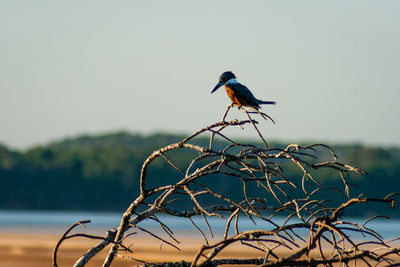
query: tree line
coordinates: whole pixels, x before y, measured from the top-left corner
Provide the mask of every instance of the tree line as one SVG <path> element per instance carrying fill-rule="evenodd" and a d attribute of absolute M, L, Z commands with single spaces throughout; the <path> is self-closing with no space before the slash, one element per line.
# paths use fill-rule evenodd
<path fill-rule="evenodd" d="M 23 151 L 15 151 L 8 148 L 4 145 L 0 146 L 0 176 L 2 183 L 0 190 L 0 209 L 72 210 L 115 211 L 124 210 L 129 203 L 139 194 L 139 178 L 142 165 L 147 156 L 160 147 L 182 140 L 185 136 L 181 135 L 163 134 L 143 135 L 124 132 L 113 133 L 93 136 L 81 136 L 31 148 Z M 400 188 L 400 148 L 369 147 L 358 144 L 349 144 L 345 145 L 334 145 L 333 147 L 340 160 L 364 169 L 369 175 L 354 175 L 348 178 L 353 187 L 351 190 L 353 197 L 362 192 L 367 197 L 383 197 L 387 192 L 396 191 Z M 178 178 L 176 170 L 169 168 L 166 160 L 161 158 L 156 161 L 148 175 L 151 181 L 157 181 L 159 185 L 171 183 Z M 242 186 L 232 182 L 228 176 L 218 176 L 210 178 L 215 189 L 235 198 L 236 188 Z M 194 152 L 190 151 L 168 154 L 168 159 L 172 160 L 182 167 L 189 164 Z M 337 186 L 339 182 L 331 170 L 319 174 L 320 180 L 326 185 Z M 378 213 L 382 206 L 365 210 L 354 210 L 354 215 L 366 215 L 365 212 L 372 214 Z M 194 142 L 205 147 L 209 143 L 209 138 L 197 138 Z M 287 175 L 303 175 L 291 167 L 285 169 Z M 268 147 L 286 147 L 287 143 L 271 142 Z M 214 146 L 226 146 L 223 140 L 216 140 Z M 252 140 L 240 140 L 240 143 L 252 143 Z M 393 216 L 400 217 L 399 211 Z M 256 187 L 248 190 L 258 191 Z"/>

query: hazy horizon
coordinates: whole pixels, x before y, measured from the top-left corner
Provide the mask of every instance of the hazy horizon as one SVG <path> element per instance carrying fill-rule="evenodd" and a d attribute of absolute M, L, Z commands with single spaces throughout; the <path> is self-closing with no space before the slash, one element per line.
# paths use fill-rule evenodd
<path fill-rule="evenodd" d="M 276 101 L 278 105 L 262 107 L 277 123 L 266 122 L 260 129 L 268 140 L 288 142 L 314 140 L 329 143 L 360 143 L 373 146 L 400 146 L 399 104 L 400 92 L 400 28 L 400 1 L 298 1 L 294 2 L 272 1 L 167 1 L 121 1 L 117 2 L 95 1 L 0 1 L 0 126 L 0 142 L 13 148 L 22 149 L 82 134 L 97 134 L 120 131 L 138 132 L 146 134 L 157 132 L 189 133 L 220 120 L 227 106 L 230 102 L 223 89 L 209 94 L 223 71 L 230 70 L 259 98 Z M 231 132 L 234 137 L 253 138 L 257 136 L 253 130 L 243 131 L 237 130 Z M 246 117 L 235 109 L 230 115 L 229 119 Z"/>
<path fill-rule="evenodd" d="M 13 151 L 23 152 L 37 147 L 45 147 L 49 145 L 61 142 L 68 140 L 75 139 L 83 137 L 87 137 L 94 138 L 109 135 L 124 133 L 131 135 L 140 135 L 146 137 L 154 135 L 162 134 L 169 135 L 180 135 L 187 136 L 193 133 L 183 132 L 162 131 L 146 132 L 141 132 L 137 131 L 135 132 L 127 130 L 119 129 L 102 132 L 84 133 L 79 133 L 68 136 L 64 136 L 53 139 L 50 139 L 40 143 L 35 143 L 28 146 L 22 147 L 16 147 L 0 141 L 0 146 L 4 146 Z M 270 138 L 265 141 L 269 144 L 273 143 L 290 144 L 309 144 L 322 143 L 331 146 L 342 145 L 347 146 L 356 145 L 360 145 L 366 147 L 373 148 L 377 147 L 382 148 L 389 148 L 400 149 L 400 145 L 382 144 L 370 144 L 363 142 L 353 141 L 345 142 L 347 141 L 338 142 L 326 140 L 318 139 L 298 139 L 288 140 L 282 139 Z M 235 141 L 251 141 L 262 142 L 258 136 L 240 135 L 230 135 L 229 137 Z M 208 137 L 207 135 L 203 135 L 203 137 Z"/>

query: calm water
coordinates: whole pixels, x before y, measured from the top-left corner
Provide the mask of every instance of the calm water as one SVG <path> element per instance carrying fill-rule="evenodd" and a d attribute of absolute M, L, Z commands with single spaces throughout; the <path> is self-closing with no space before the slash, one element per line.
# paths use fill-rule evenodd
<path fill-rule="evenodd" d="M 80 229 L 80 231 L 92 231 L 102 233 L 107 229 L 115 227 L 119 225 L 122 214 L 118 213 L 84 212 L 60 212 L 48 211 L 44 212 L 36 211 L 0 211 L 0 232 L 24 232 L 28 231 L 32 232 L 51 233 L 62 233 L 72 224 L 81 220 L 92 220 L 85 230 Z M 379 233 L 386 239 L 390 239 L 400 237 L 400 220 L 386 220 L 380 219 L 369 223 L 368 226 Z M 193 225 L 186 219 L 172 217 L 167 215 L 166 217 L 158 217 L 176 233 L 186 234 L 193 230 Z M 258 220 L 256 226 L 248 218 L 242 218 L 239 225 L 240 231 L 260 228 L 267 229 L 272 229 L 273 225 Z M 214 232 L 218 234 L 223 233 L 225 225 L 224 221 L 218 218 L 211 218 L 209 222 L 213 227 Z M 158 224 L 153 221 L 146 221 L 140 226 L 157 232 L 159 228 Z M 198 218 L 193 220 L 200 228 L 207 232 L 207 227 L 201 218 Z M 278 219 L 273 221 L 278 224 L 282 223 L 283 219 Z M 353 220 L 361 223 L 365 220 Z"/>

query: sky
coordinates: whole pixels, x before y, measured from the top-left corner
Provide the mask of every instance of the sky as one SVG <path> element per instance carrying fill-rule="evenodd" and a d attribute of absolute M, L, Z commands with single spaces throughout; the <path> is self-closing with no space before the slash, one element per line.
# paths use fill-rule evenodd
<path fill-rule="evenodd" d="M 263 106 L 262 111 L 270 115 L 277 124 L 260 121 L 260 130 L 267 140 L 275 140 L 288 142 L 319 141 L 327 143 L 360 143 L 368 145 L 400 146 L 400 89 L 400 1 L 357 0 L 353 1 L 210 1 L 152 1 L 53 1 L 14 1 L 0 0 L 0 142 L 15 149 L 22 149 L 84 134 L 99 134 L 124 130 L 134 133 L 150 134 L 155 132 L 190 133 L 220 120 L 230 101 L 223 89 L 210 94 L 222 72 L 229 70 L 259 98 L 278 102 L 276 106 Z M 228 133 L 235 137 L 255 138 L 257 134 L 252 128 L 238 129 Z M 245 114 L 233 109 L 227 119 L 246 119 Z"/>

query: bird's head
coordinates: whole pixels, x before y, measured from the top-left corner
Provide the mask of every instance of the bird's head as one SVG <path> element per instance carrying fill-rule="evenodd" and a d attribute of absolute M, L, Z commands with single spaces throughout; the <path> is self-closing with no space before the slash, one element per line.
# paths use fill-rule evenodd
<path fill-rule="evenodd" d="M 218 88 L 227 83 L 229 80 L 237 78 L 236 77 L 231 71 L 227 71 L 223 73 L 222 73 L 220 77 L 219 76 L 219 81 L 217 85 L 214 88 L 211 93 L 215 92 Z"/>

